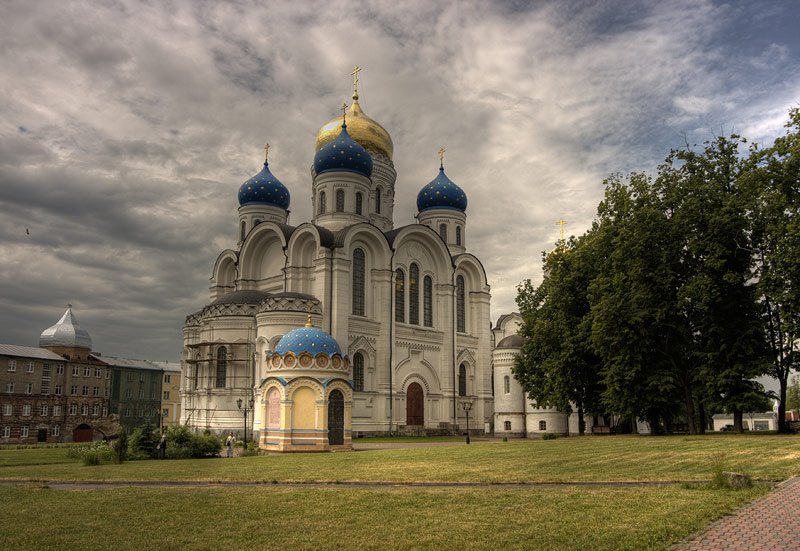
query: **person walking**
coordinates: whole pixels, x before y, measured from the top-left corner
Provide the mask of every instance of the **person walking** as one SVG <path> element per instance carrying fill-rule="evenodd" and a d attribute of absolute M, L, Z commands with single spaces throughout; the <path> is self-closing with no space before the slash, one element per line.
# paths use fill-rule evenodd
<path fill-rule="evenodd" d="M 162 433 L 160 441 L 158 445 L 158 453 L 159 459 L 165 459 L 167 443 L 166 433 Z"/>
<path fill-rule="evenodd" d="M 233 451 L 235 443 L 235 441 L 232 433 L 230 433 L 226 441 L 227 453 L 227 457 L 229 458 L 233 457 Z"/>

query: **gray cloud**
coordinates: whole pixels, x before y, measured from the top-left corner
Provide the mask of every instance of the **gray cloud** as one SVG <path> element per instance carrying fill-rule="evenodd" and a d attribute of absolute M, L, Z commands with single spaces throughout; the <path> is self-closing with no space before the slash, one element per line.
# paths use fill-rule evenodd
<path fill-rule="evenodd" d="M 270 166 L 292 193 L 292 223 L 310 219 L 310 167 L 316 131 L 350 95 L 349 70 L 356 63 L 365 68 L 359 88 L 363 109 L 387 128 L 393 137 L 398 175 L 395 220 L 398 226 L 414 221 L 416 192 L 436 175 L 438 146 L 445 145 L 447 174 L 468 192 L 468 245 L 484 262 L 492 285 L 494 317 L 514 308 L 515 285 L 525 278 L 540 279 L 541 251 L 550 249 L 558 234 L 556 219 L 567 218 L 569 233 L 580 234 L 590 226 L 607 173 L 653 169 L 671 148 L 733 130 L 765 143 L 781 132 L 788 108 L 800 100 L 798 16 L 790 5 L 717 4 L 710 2 L 497 3 L 479 2 L 331 2 L 324 4 L 277 2 L 122 2 L 8 2 L 0 26 L 0 232 L 0 279 L 0 341 L 34 345 L 40 331 L 55 322 L 69 299 L 100 351 L 160 360 L 178 358 L 183 317 L 204 304 L 212 265 L 219 251 L 236 241 L 236 192 L 240 183 L 260 169 L 263 141 L 271 142 Z"/>

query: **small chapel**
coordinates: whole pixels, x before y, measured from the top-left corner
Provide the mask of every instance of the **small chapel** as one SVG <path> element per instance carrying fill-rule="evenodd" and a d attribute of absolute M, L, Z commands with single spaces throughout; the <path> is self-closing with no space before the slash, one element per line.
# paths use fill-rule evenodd
<path fill-rule="evenodd" d="M 493 423 L 492 354 L 494 337 L 490 317 L 490 288 L 482 262 L 469 251 L 467 193 L 446 174 L 443 148 L 429 182 L 418 183 L 415 217 L 396 225 L 394 214 L 397 175 L 393 162 L 394 148 L 390 134 L 360 107 L 357 66 L 354 71 L 352 102 L 338 116 L 320 126 L 310 158 L 310 179 L 306 189 L 290 189 L 280 181 L 281 166 L 271 166 L 266 155 L 261 170 L 238 187 L 237 243 L 219 254 L 211 270 L 209 304 L 185 318 L 182 360 L 182 424 L 221 433 L 240 430 L 245 416 L 260 447 L 290 450 L 312 447 L 348 446 L 351 438 L 367 434 L 446 434 L 466 430 L 468 413 L 472 431 L 482 433 Z M 311 201 L 313 218 L 297 224 L 289 219 L 292 194 Z M 297 331 L 313 331 L 323 349 L 295 348 Z M 253 402 L 251 413 L 239 406 Z M 303 415 L 302 427 L 291 427 Z"/>

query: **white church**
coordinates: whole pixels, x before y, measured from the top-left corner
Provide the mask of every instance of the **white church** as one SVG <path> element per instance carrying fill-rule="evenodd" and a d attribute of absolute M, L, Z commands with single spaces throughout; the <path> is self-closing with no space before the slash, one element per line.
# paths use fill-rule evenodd
<path fill-rule="evenodd" d="M 498 435 L 532 435 L 540 426 L 536 418 L 529 420 L 533 430 L 520 430 L 516 409 L 526 401 L 518 384 L 512 388 L 518 399 L 507 399 L 512 389 L 507 381 L 513 360 L 493 369 L 495 342 L 520 345 L 520 338 L 508 340 L 518 329 L 519 315 L 504 316 L 493 330 L 490 318 L 490 288 L 482 262 L 468 249 L 467 195 L 446 175 L 440 149 L 440 166 L 430 182 L 419 187 L 416 222 L 395 227 L 393 214 L 396 174 L 393 162 L 393 142 L 388 132 L 361 110 L 355 80 L 351 106 L 319 129 L 311 172 L 312 220 L 298 225 L 289 224 L 290 193 L 265 160 L 262 170 L 239 187 L 238 244 L 221 252 L 212 269 L 209 304 L 186 318 L 182 359 L 182 422 L 192 428 L 241 433 L 244 421 L 256 438 L 268 429 L 269 402 L 266 388 L 284 380 L 267 372 L 281 337 L 309 322 L 334 338 L 350 366 L 347 397 L 352 435 L 396 433 L 432 434 L 466 430 L 468 408 L 471 430 L 478 433 L 493 430 Z M 325 378 L 316 382 L 318 404 L 325 402 Z M 538 410 L 552 419 L 553 411 Z M 564 429 L 553 425 L 547 432 Z"/>

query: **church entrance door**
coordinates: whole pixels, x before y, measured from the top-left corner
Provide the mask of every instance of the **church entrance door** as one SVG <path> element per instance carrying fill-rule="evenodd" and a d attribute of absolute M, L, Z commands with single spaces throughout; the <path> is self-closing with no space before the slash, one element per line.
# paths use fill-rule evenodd
<path fill-rule="evenodd" d="M 333 390 L 330 394 L 329 398 L 328 413 L 328 421 L 329 433 L 328 437 L 329 445 L 344 445 L 344 400 L 342 392 L 338 390 Z"/>
<path fill-rule="evenodd" d="M 414 382 L 408 386 L 406 400 L 406 425 L 416 426 L 420 426 L 424 425 L 424 399 L 422 387 L 418 383 Z"/>

